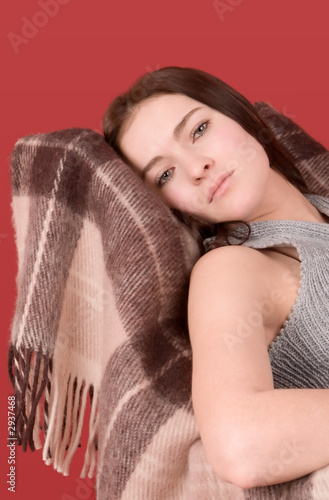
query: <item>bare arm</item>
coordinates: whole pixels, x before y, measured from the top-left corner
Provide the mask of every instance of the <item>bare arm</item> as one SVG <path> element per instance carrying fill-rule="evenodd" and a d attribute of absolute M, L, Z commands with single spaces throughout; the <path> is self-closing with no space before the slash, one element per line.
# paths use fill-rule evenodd
<path fill-rule="evenodd" d="M 189 325 L 193 355 L 193 402 L 198 425 L 207 456 L 215 471 L 221 478 L 245 488 L 283 482 L 297 478 L 329 464 L 329 389 L 274 389 L 268 353 L 267 332 L 268 326 L 262 315 L 260 306 L 268 297 L 268 284 L 266 280 L 267 259 L 254 250 L 243 247 L 217 249 L 204 256 L 197 264 L 192 273 L 189 302 Z"/>

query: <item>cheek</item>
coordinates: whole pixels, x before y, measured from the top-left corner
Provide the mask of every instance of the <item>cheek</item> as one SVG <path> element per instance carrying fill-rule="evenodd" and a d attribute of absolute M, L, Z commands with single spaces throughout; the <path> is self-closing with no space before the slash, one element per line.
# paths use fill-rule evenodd
<path fill-rule="evenodd" d="M 261 158 L 266 161 L 267 156 L 264 150 L 260 144 L 252 137 L 247 137 L 240 142 L 237 148 L 237 151 L 242 160 L 248 163 L 255 162 L 257 158 Z"/>
<path fill-rule="evenodd" d="M 187 190 L 177 189 L 175 187 L 171 188 L 168 185 L 168 190 L 163 189 L 163 192 L 161 196 L 163 200 L 169 207 L 177 209 L 182 211 L 186 211 L 188 206 L 190 206 L 191 199 L 186 191 Z"/>
<path fill-rule="evenodd" d="M 185 186 L 184 189 L 178 186 L 173 186 L 172 188 L 168 186 L 168 189 L 166 193 L 164 188 L 161 198 L 169 207 L 177 209 L 183 212 L 195 212 L 201 201 L 200 197 L 196 191 L 190 188 Z"/>
<path fill-rule="evenodd" d="M 215 133 L 218 134 L 218 139 L 220 142 L 220 149 L 226 156 L 230 155 L 233 159 L 241 161 L 250 162 L 255 160 L 258 156 L 266 153 L 260 143 L 255 138 L 239 127 L 232 126 Z"/>
<path fill-rule="evenodd" d="M 225 170 L 235 169 L 241 162 L 247 159 L 251 160 L 255 149 L 248 141 L 246 135 L 242 133 L 238 133 L 235 129 L 221 127 L 213 130 L 213 134 L 209 134 L 207 138 L 207 144 L 205 144 L 205 151 L 213 156 L 214 159 L 219 163 L 219 167 Z"/>
<path fill-rule="evenodd" d="M 231 151 L 232 155 L 227 158 L 227 165 L 235 169 L 237 175 L 238 174 L 252 176 L 260 176 L 260 182 L 263 177 L 266 177 L 270 167 L 268 158 L 266 153 L 262 146 L 252 137 L 248 137 L 236 143 L 235 151 Z"/>

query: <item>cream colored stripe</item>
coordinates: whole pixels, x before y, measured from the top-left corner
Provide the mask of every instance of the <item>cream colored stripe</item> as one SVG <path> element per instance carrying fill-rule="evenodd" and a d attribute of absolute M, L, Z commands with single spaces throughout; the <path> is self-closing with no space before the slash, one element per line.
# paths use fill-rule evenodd
<path fill-rule="evenodd" d="M 12 199 L 11 207 L 12 209 L 13 223 L 15 230 L 16 245 L 18 257 L 18 271 L 17 282 L 20 282 L 20 276 L 22 272 L 23 259 L 25 250 L 26 240 L 28 229 L 30 206 L 30 197 L 26 195 L 14 195 Z"/>
<path fill-rule="evenodd" d="M 102 442 L 102 447 L 99 451 L 99 464 L 104 464 L 103 459 L 105 451 L 106 446 L 109 440 L 110 435 L 115 422 L 118 416 L 124 407 L 131 398 L 148 387 L 150 384 L 150 380 L 144 380 L 142 383 L 136 384 L 133 388 L 126 392 L 122 398 L 119 401 L 107 427 L 106 434 Z"/>
<path fill-rule="evenodd" d="M 103 440 L 103 448 L 99 452 L 100 457 L 99 460 L 99 464 L 103 464 L 103 460 L 105 449 L 110 438 L 110 435 L 115 422 L 118 417 L 120 413 L 131 398 L 151 385 L 151 381 L 152 383 L 156 377 L 161 377 L 163 373 L 164 373 L 170 369 L 172 365 L 176 363 L 182 355 L 187 356 L 189 355 L 189 351 L 186 350 L 179 354 L 173 359 L 169 360 L 169 362 L 164 365 L 160 372 L 157 373 L 155 377 L 151 380 L 145 380 L 141 383 L 137 384 L 131 389 L 124 394 L 124 395 L 119 401 L 107 427 L 106 434 Z"/>
<path fill-rule="evenodd" d="M 164 286 L 162 278 L 161 280 L 162 274 L 160 271 L 156 252 L 153 244 L 149 236 L 149 234 L 145 229 L 145 227 L 138 216 L 138 215 L 121 191 L 114 186 L 112 181 L 106 175 L 102 170 L 102 166 L 100 166 L 97 171 L 97 175 L 105 185 L 111 189 L 115 194 L 122 204 L 122 205 L 126 207 L 128 211 L 131 215 L 133 220 L 135 221 L 148 244 L 149 249 L 152 255 L 154 263 L 157 273 L 158 282 L 160 285 L 160 293 L 161 301 L 163 301 L 164 291 Z"/>
<path fill-rule="evenodd" d="M 313 473 L 311 477 L 312 479 L 312 500 L 324 500 L 329 498 L 329 466 L 327 466 Z"/>
<path fill-rule="evenodd" d="M 55 201 L 54 196 L 58 189 L 58 185 L 64 166 L 65 156 L 64 154 L 64 159 L 60 159 L 60 167 L 57 172 L 57 176 L 55 180 L 54 187 L 52 191 L 52 196 L 49 202 L 47 211 L 46 216 L 44 220 L 43 227 L 38 247 L 37 256 L 34 265 L 34 269 L 31 277 L 31 281 L 25 305 L 17 340 L 17 346 L 19 346 L 22 340 L 27 319 L 32 301 L 33 292 L 37 281 L 37 276 L 39 272 L 41 262 L 44 251 L 51 220 L 55 205 Z M 32 340 L 32 335 L 27 334 L 26 338 L 27 338 L 29 342 Z"/>
<path fill-rule="evenodd" d="M 322 153 L 319 155 L 315 156 L 310 159 L 302 159 L 300 169 L 306 178 L 306 172 L 310 176 L 310 180 L 306 179 L 312 188 L 316 189 L 316 193 L 318 191 L 318 187 L 313 185 L 316 183 L 322 188 L 327 189 L 328 178 L 328 174 L 322 170 L 323 164 L 327 164 L 329 158 L 327 150 L 326 152 Z M 321 158 L 321 165 L 319 165 L 319 158 Z"/>
<path fill-rule="evenodd" d="M 185 495 L 185 485 L 188 463 L 188 454 L 191 444 L 197 439 L 198 435 L 193 415 L 182 409 L 178 409 L 173 416 L 168 419 L 161 427 L 155 435 L 143 454 L 141 456 L 134 471 L 128 481 L 121 497 L 121 500 L 137 500 L 149 498 L 153 500 L 189 500 Z"/>

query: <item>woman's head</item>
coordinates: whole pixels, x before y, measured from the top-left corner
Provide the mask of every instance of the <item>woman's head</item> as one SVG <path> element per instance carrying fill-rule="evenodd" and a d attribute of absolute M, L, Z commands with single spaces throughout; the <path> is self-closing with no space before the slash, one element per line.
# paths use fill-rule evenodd
<path fill-rule="evenodd" d="M 143 179 L 146 185 L 170 207 L 208 222 L 213 223 L 235 220 L 251 220 L 256 218 L 261 204 L 261 198 L 265 192 L 271 171 L 266 153 L 259 143 L 236 122 L 216 110 L 182 94 L 166 94 L 146 99 L 125 123 L 119 137 L 120 149 L 126 160 Z"/>
<path fill-rule="evenodd" d="M 148 98 L 166 94 L 182 94 L 215 109 L 238 123 L 263 146 L 269 158 L 271 166 L 277 169 L 302 191 L 307 189 L 299 173 L 291 162 L 286 163 L 284 154 L 280 149 L 271 131 L 261 119 L 253 105 L 243 96 L 218 78 L 203 71 L 191 68 L 171 67 L 166 67 L 146 74 L 137 80 L 128 91 L 122 94 L 112 101 L 104 116 L 104 136 L 109 144 L 120 153 L 118 139 L 123 126 L 127 119 L 131 117 L 138 106 Z"/>
<path fill-rule="evenodd" d="M 104 134 L 107 141 L 134 169 L 140 172 L 152 158 L 161 155 L 164 144 L 168 146 L 167 150 L 170 161 L 172 156 L 174 161 L 180 157 L 174 143 L 160 141 L 162 132 L 164 141 L 168 136 L 169 126 L 173 129 L 184 118 L 187 130 L 198 140 L 193 141 L 194 155 L 192 149 L 185 149 L 185 158 L 189 165 L 204 169 L 204 175 L 209 175 L 215 160 L 212 156 L 216 153 L 222 169 L 212 178 L 213 184 L 218 180 L 218 176 L 230 173 L 233 165 L 241 161 L 241 157 L 251 165 L 262 162 L 282 175 L 302 192 L 307 192 L 304 181 L 291 160 L 280 148 L 272 134 L 249 101 L 222 81 L 213 76 L 198 70 L 188 68 L 168 67 L 146 74 L 141 78 L 125 93 L 115 99 L 110 105 L 104 117 Z M 164 169 L 160 182 L 169 186 L 172 170 Z M 178 208 L 163 194 L 171 191 L 165 187 L 158 192 L 171 207 Z M 146 177 L 154 182 L 153 176 L 155 171 L 159 172 L 160 162 L 157 167 L 149 170 Z M 234 155 L 222 157 L 218 148 L 226 142 L 227 147 L 225 153 Z M 208 197 L 212 196 L 213 185 L 209 182 L 207 188 L 209 193 Z M 218 131 L 217 150 L 212 131 Z M 204 219 L 201 214 L 191 211 L 187 205 L 186 211 Z M 212 144 L 212 150 L 207 152 L 206 145 Z M 158 154 L 156 146 L 161 146 Z M 190 156 L 186 156 L 189 150 Z"/>

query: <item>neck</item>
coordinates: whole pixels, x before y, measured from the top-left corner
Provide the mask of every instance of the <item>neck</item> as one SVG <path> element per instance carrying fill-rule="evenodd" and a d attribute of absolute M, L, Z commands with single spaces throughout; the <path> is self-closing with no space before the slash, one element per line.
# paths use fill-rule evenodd
<path fill-rule="evenodd" d="M 307 199 L 303 194 L 280 174 L 272 169 L 269 177 L 268 188 L 265 193 L 263 206 L 260 215 L 255 217 L 252 221 L 271 220 L 289 220 L 319 222 L 328 222 L 327 218 L 322 215 Z"/>

